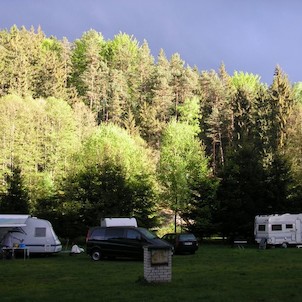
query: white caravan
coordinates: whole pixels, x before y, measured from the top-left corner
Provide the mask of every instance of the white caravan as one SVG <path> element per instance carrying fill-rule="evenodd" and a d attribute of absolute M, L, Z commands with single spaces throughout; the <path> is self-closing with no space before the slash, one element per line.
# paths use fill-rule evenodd
<path fill-rule="evenodd" d="M 54 231 L 50 222 L 46 220 L 35 218 L 30 215 L 0 214 L 0 238 L 1 246 L 5 246 L 12 247 L 14 246 L 25 245 L 27 249 L 28 247 L 29 253 L 56 253 L 62 251 L 62 245 Z"/>
<path fill-rule="evenodd" d="M 279 215 L 260 215 L 255 217 L 254 233 L 256 242 L 260 244 L 265 246 L 266 244 L 271 245 L 280 245 L 286 247 L 289 245 L 297 245 L 302 244 L 302 236 L 301 232 L 302 226 L 302 214 L 285 214 Z"/>

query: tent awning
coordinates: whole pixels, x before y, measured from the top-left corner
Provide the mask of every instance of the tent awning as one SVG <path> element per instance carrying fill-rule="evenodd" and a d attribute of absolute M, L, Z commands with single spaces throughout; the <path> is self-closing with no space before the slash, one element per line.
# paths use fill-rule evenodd
<path fill-rule="evenodd" d="M 26 221 L 30 216 L 30 215 L 4 214 L 0 214 L 0 228 L 4 228 L 19 227 L 26 226 Z"/>

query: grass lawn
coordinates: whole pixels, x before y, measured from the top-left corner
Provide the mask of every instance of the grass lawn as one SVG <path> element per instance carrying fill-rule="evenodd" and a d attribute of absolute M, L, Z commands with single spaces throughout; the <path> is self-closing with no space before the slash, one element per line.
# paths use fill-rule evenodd
<path fill-rule="evenodd" d="M 163 284 L 147 284 L 142 281 L 143 275 L 143 262 L 128 260 L 106 260 L 94 262 L 85 254 L 70 256 L 66 252 L 51 257 L 9 260 L 0 260 L 1 273 L 0 284 L 0 302 L 15 301 L 54 301 L 58 302 L 63 301 L 138 301 L 142 302 L 181 301 L 275 301 L 301 301 L 300 289 L 302 282 L 302 249 L 293 248 L 283 249 L 279 248 L 263 250 L 259 250 L 255 247 L 242 250 L 221 245 L 202 245 L 196 255 L 181 255 L 173 256 L 172 263 L 172 282 Z"/>

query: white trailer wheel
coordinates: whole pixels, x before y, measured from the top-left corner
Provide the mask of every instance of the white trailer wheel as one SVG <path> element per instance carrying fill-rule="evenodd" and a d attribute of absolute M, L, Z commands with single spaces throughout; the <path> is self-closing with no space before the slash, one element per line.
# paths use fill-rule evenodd
<path fill-rule="evenodd" d="M 282 248 L 287 248 L 288 247 L 288 243 L 284 242 L 282 244 Z"/>

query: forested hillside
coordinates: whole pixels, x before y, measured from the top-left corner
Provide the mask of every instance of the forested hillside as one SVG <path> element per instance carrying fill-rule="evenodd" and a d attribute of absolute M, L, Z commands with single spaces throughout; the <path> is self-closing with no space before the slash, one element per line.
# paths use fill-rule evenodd
<path fill-rule="evenodd" d="M 185 64 L 178 53 L 167 58 L 163 49 L 154 59 L 146 41 L 141 45 L 134 37 L 121 33 L 106 41 L 101 34 L 93 30 L 86 32 L 76 41 L 45 36 L 42 29 L 13 28 L 0 31 L 0 213 L 28 213 L 50 219 L 59 235 L 68 238 L 84 235 L 88 226 L 97 224 L 102 216 L 136 216 L 141 226 L 161 227 L 167 212 L 171 211 L 181 217 L 184 225 L 201 236 L 219 234 L 226 236 L 251 235 L 253 231 L 253 219 L 256 214 L 301 212 L 302 146 L 302 83 L 290 83 L 280 66 L 276 66 L 271 85 L 263 83 L 258 75 L 240 72 L 229 75 L 223 63 L 218 71 L 200 71 Z"/>

